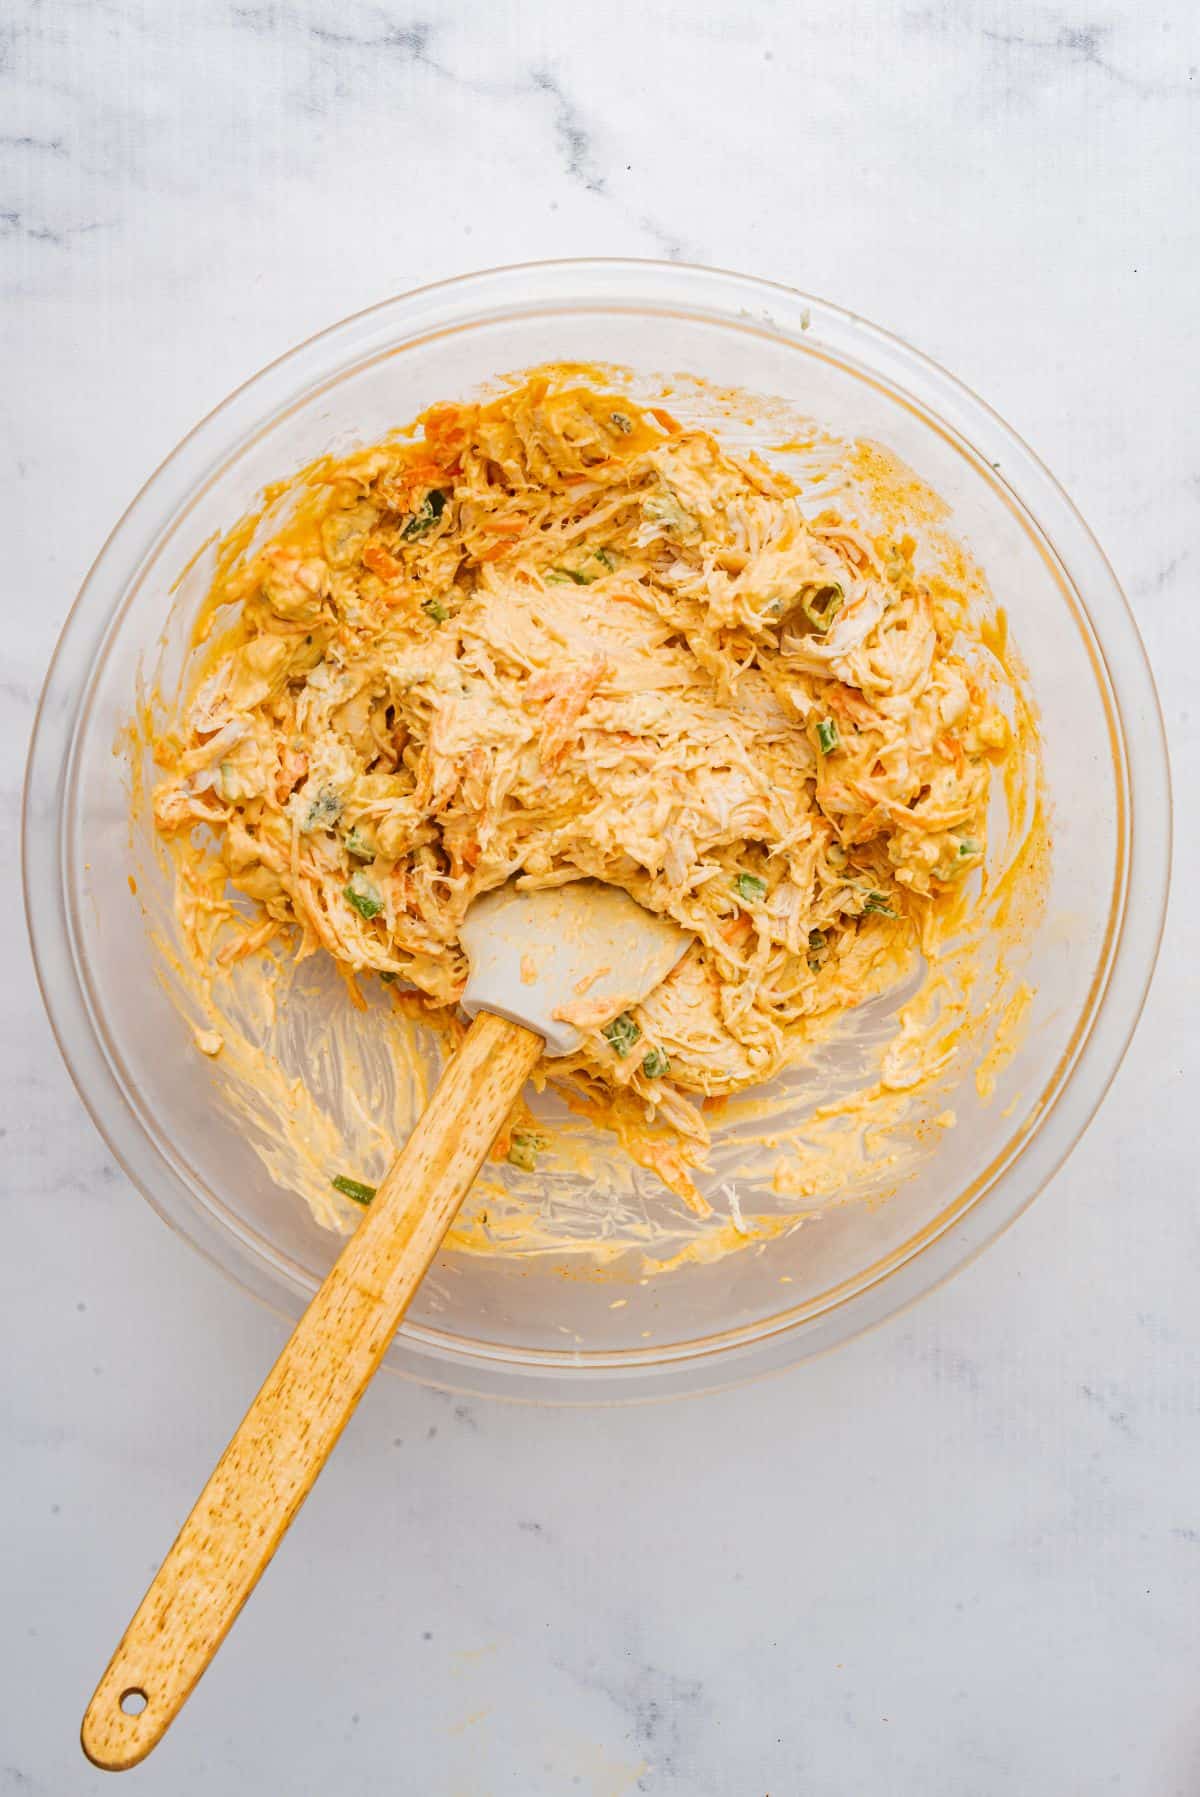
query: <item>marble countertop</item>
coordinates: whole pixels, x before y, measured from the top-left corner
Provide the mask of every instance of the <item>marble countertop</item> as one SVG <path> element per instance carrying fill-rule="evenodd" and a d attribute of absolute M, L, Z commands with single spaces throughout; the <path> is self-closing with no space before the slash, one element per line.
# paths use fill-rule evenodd
<path fill-rule="evenodd" d="M 1197 886 L 1200 455 L 1196 307 L 1200 31 L 1191 2 L 938 0 L 705 6 L 460 3 L 14 0 L 0 23 L 0 271 L 6 320 L 0 418 L 5 569 L 0 669 L 4 1033 L 0 1405 L 0 1794 L 66 1797 L 111 1789 L 78 1755 L 78 1715 L 138 1595 L 282 1338 L 281 1326 L 166 1231 L 111 1161 L 72 1090 L 39 1005 L 20 916 L 16 854 L 20 772 L 42 672 L 78 581 L 132 492 L 194 420 L 267 360 L 325 323 L 409 285 L 499 262 L 588 252 L 694 258 L 796 283 L 885 323 L 958 372 L 1020 430 L 1063 480 L 1111 554 L 1148 640 L 1172 737 L 1179 824 L 1175 901 L 1160 971 L 1137 1039 L 1098 1119 L 1047 1193 L 983 1258 L 918 1308 L 829 1357 L 756 1386 L 665 1408 L 553 1413 L 452 1398 L 384 1376 L 376 1385 L 267 1578 L 170 1738 L 129 1783 L 145 1793 L 594 1797 L 942 1797 L 1179 1797 L 1200 1787 L 1200 1219 L 1189 1095 L 1200 1071 L 1192 895 Z"/>

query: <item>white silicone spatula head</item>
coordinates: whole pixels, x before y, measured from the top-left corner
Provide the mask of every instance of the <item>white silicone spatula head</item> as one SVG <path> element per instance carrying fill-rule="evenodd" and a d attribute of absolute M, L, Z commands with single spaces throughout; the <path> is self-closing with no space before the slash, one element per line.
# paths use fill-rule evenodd
<path fill-rule="evenodd" d="M 520 1024 L 544 1037 L 549 1056 L 571 1054 L 582 1041 L 581 1027 L 599 1027 L 647 995 L 668 975 L 692 940 L 673 920 L 649 913 L 623 890 L 587 878 L 559 887 L 523 891 L 510 884 L 475 901 L 460 932 L 470 961 L 470 975 L 462 1006 L 469 1016 L 484 1010 Z"/>

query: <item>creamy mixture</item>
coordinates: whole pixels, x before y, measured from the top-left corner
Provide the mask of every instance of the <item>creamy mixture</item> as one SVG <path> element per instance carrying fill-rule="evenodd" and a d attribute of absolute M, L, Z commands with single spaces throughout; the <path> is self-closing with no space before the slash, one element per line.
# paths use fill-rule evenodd
<path fill-rule="evenodd" d="M 432 407 L 414 432 L 309 471 L 288 525 L 252 555 L 223 564 L 207 610 L 188 697 L 156 736 L 155 823 L 179 848 L 177 900 L 185 933 L 195 942 L 215 916 L 236 929 L 221 951 L 226 964 L 270 946 L 301 957 L 324 950 L 349 977 L 375 976 L 449 1027 L 467 972 L 458 930 L 474 897 L 511 879 L 535 887 L 591 876 L 628 889 L 647 909 L 671 915 L 696 938 L 681 965 L 644 1005 L 589 1021 L 580 1052 L 542 1070 L 575 1107 L 613 1127 L 632 1156 L 697 1203 L 691 1170 L 705 1163 L 714 1102 L 778 1074 L 863 1000 L 901 981 L 955 915 L 986 853 L 989 790 L 1014 757 L 1007 665 L 985 647 L 978 618 L 950 584 L 927 578 L 902 523 L 872 529 L 818 501 L 757 457 L 564 370 L 547 370 L 488 403 Z M 536 1164 L 538 1138 L 525 1131 L 508 1148 L 518 1167 Z"/>

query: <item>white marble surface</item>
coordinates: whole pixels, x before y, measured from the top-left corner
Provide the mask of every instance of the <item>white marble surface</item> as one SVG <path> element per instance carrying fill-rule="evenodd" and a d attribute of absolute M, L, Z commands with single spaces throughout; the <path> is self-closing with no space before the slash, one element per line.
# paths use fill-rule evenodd
<path fill-rule="evenodd" d="M 129 1782 L 148 1793 L 595 1797 L 874 1797 L 1188 1797 L 1200 1787 L 1200 1215 L 1196 1208 L 1197 726 L 1200 410 L 1196 406 L 1200 32 L 1191 0 L 1077 0 L 1062 6 L 999 0 L 570 5 L 156 0 L 11 0 L 0 20 L 0 264 L 5 316 L 0 412 L 4 564 L 0 696 L 5 1017 L 0 1502 L 0 1794 L 65 1797 L 111 1788 L 77 1754 L 77 1717 L 131 1606 L 281 1338 L 281 1327 L 169 1235 L 110 1161 L 71 1088 L 40 1011 L 19 914 L 15 844 L 20 768 L 42 671 L 78 580 L 130 494 L 195 418 L 270 357 L 326 322 L 408 285 L 500 261 L 589 252 L 687 256 L 795 282 L 881 320 L 957 370 L 1031 440 L 1081 504 L 1126 582 L 1158 672 L 1173 742 L 1179 823 L 1175 903 L 1160 976 L 1137 1040 L 1097 1124 L 1035 1208 L 986 1257 L 915 1311 L 825 1360 L 749 1389 L 670 1408 L 572 1415 L 457 1401 L 385 1377 L 373 1391 L 273 1569 L 166 1745 Z"/>

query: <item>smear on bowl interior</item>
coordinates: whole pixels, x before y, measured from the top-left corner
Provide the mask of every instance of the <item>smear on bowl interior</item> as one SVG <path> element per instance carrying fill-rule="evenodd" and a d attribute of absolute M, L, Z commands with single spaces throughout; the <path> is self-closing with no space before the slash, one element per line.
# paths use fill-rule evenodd
<path fill-rule="evenodd" d="M 615 884 L 691 931 L 695 944 L 647 1003 L 611 1017 L 577 994 L 583 1046 L 569 1059 L 543 1062 L 450 1241 L 462 1251 L 520 1254 L 573 1250 L 608 1264 L 632 1249 L 656 1269 L 762 1242 L 832 1201 L 884 1195 L 953 1122 L 953 1087 L 979 1067 L 990 1081 L 1018 1038 L 1021 945 L 1037 915 L 1047 852 L 1033 715 L 1002 617 L 934 495 L 877 445 L 840 443 L 771 402 L 687 381 L 648 383 L 616 369 L 542 368 L 475 402 L 438 404 L 384 442 L 311 465 L 282 484 L 214 550 L 211 586 L 179 691 L 151 690 L 132 736 L 136 812 L 151 808 L 172 909 L 144 900 L 162 968 L 221 1102 L 239 1115 L 272 1175 L 332 1227 L 350 1227 L 430 1088 L 467 974 L 458 930 L 474 897 L 511 879 L 541 887 L 588 875 Z"/>

